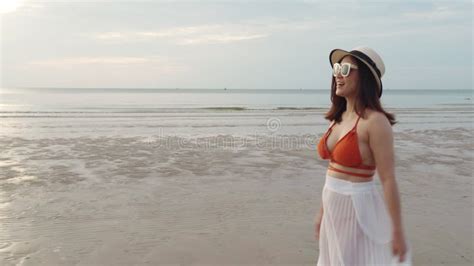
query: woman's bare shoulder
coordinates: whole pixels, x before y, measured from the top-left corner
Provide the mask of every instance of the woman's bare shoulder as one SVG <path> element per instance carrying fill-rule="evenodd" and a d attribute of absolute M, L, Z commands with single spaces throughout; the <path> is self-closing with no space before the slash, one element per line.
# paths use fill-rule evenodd
<path fill-rule="evenodd" d="M 391 125 L 389 120 L 386 115 L 382 112 L 376 110 L 368 109 L 366 111 L 366 121 L 369 131 L 378 130 L 386 130 L 390 129 L 391 131 Z"/>

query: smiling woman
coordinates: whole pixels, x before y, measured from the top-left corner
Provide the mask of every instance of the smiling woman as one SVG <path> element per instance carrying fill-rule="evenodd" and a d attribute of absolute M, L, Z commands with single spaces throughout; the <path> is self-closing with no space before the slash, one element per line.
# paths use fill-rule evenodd
<path fill-rule="evenodd" d="M 0 3 L 0 14 L 11 12 L 15 11 L 21 4 L 22 1 L 20 0 L 2 0 Z"/>

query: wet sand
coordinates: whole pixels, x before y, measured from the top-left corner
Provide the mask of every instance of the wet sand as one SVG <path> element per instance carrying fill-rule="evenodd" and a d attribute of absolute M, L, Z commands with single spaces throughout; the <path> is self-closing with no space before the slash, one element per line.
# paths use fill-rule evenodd
<path fill-rule="evenodd" d="M 321 194 L 327 162 L 318 159 L 314 145 L 323 132 L 319 130 L 310 134 L 265 134 L 257 136 L 225 134 L 186 136 L 176 134 L 140 136 L 130 135 L 42 135 L 35 138 L 31 128 L 26 134 L 0 135 L 1 152 L 0 160 L 0 265 L 266 265 L 316 265 L 318 245 L 313 235 L 313 221 L 321 202 Z M 472 110 L 468 106 L 458 125 L 435 125 L 430 128 L 417 128 L 417 122 L 425 121 L 413 114 L 404 121 L 416 121 L 395 126 L 396 174 L 402 201 L 403 217 L 407 239 L 412 243 L 414 265 L 472 265 L 473 208 L 472 193 L 472 165 L 473 151 Z M 276 117 L 282 116 L 283 127 L 288 116 L 293 121 L 320 120 L 320 112 L 283 110 L 272 114 Z M 219 120 L 223 124 L 233 124 L 230 115 Z M 290 132 L 297 132 L 300 125 L 295 123 Z M 242 126 L 236 125 L 237 131 L 242 132 Z"/>

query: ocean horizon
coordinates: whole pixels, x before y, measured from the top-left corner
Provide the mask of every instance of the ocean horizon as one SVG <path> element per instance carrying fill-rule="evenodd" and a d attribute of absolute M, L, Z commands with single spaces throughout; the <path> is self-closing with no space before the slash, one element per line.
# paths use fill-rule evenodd
<path fill-rule="evenodd" d="M 328 123 L 323 117 L 330 107 L 329 90 L 281 90 L 229 89 L 225 90 L 205 89 L 120 89 L 24 88 L 22 89 L 0 89 L 0 116 L 3 121 L 0 135 L 32 138 L 68 136 L 184 136 L 211 136 L 219 134 L 244 136 L 266 134 L 313 134 L 324 131 Z M 389 112 L 396 114 L 399 122 L 395 130 L 402 130 L 415 127 L 426 130 L 430 129 L 466 127 L 472 120 L 472 91 L 468 90 L 385 90 L 381 99 L 383 107 Z M 267 123 L 278 123 L 279 131 L 268 132 Z"/>
<path fill-rule="evenodd" d="M 330 96 L 329 89 L 233 89 L 229 88 L 217 89 L 206 88 L 202 89 L 160 88 L 155 89 L 151 88 L 2 88 L 0 92 L 0 115 L 15 113 L 90 112 L 122 113 L 161 112 L 183 109 L 231 110 L 235 111 L 259 109 L 269 110 L 288 109 L 324 109 L 330 107 Z M 383 90 L 381 99 L 382 105 L 387 108 L 429 108 L 450 105 L 472 105 L 472 90 L 460 89 L 419 89 L 413 90 L 401 89 Z"/>

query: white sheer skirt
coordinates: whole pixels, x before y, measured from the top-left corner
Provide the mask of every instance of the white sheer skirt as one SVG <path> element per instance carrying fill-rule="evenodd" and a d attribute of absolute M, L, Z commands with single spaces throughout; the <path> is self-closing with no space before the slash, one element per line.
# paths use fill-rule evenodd
<path fill-rule="evenodd" d="M 318 266 L 386 265 L 411 265 L 411 249 L 409 243 L 405 263 L 397 264 L 398 257 L 392 256 L 392 223 L 382 195 L 377 189 L 374 180 L 366 182 L 352 182 L 326 175 L 326 179 L 322 194 L 322 200 L 324 212 L 320 228 Z"/>

